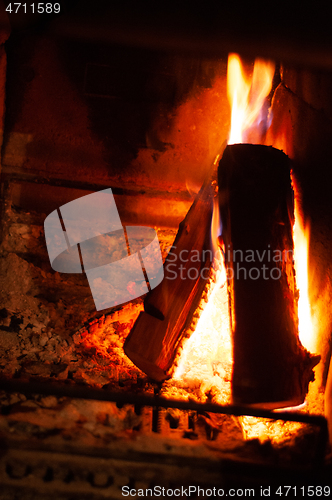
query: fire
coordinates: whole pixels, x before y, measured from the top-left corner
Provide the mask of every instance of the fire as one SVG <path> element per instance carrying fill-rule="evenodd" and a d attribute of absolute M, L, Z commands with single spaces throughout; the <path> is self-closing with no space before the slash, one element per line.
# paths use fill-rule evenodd
<path fill-rule="evenodd" d="M 296 275 L 296 281 L 299 292 L 298 310 L 299 332 L 299 337 L 303 346 L 311 352 L 315 351 L 313 318 L 312 317 L 309 296 L 309 286 L 308 263 L 309 248 L 310 230 L 309 225 L 304 223 L 303 216 L 300 209 L 299 193 L 296 189 L 296 185 L 293 181 L 293 186 L 295 193 L 295 221 L 293 229 L 294 251 L 294 263 Z"/>
<path fill-rule="evenodd" d="M 201 314 L 195 330 L 187 342 L 183 351 L 176 370 L 174 374 L 174 379 L 179 379 L 184 380 L 188 385 L 197 384 L 198 379 L 202 381 L 201 390 L 203 395 L 205 389 L 209 389 L 215 385 L 221 392 L 225 393 L 225 388 L 221 385 L 229 385 L 230 381 L 232 352 L 231 351 L 231 341 L 228 317 L 226 279 L 225 267 L 223 265 L 217 272 L 217 279 L 212 290 L 207 304 Z"/>
<path fill-rule="evenodd" d="M 275 69 L 275 65 L 273 62 L 256 59 L 253 72 L 252 79 L 246 78 L 240 58 L 237 54 L 230 54 L 228 60 L 227 83 L 227 90 L 228 96 L 231 106 L 231 130 L 228 143 L 230 144 L 247 142 L 247 135 L 254 126 L 256 134 L 265 130 L 267 116 L 263 116 L 265 111 L 264 106 L 266 97 L 270 93 Z M 250 140 L 254 144 L 257 140 Z"/>
<path fill-rule="evenodd" d="M 223 404 L 231 402 L 232 347 L 228 308 L 228 297 L 226 283 L 226 271 L 221 252 L 217 245 L 217 240 L 220 230 L 219 206 L 215 201 L 211 226 L 211 236 L 214 255 L 214 263 L 213 263 L 215 278 L 208 287 L 208 299 L 196 325 L 195 330 L 185 344 L 172 379 L 178 384 L 176 385 L 192 388 L 199 400 L 205 400 L 208 393 L 212 396 L 214 401 Z"/>
<path fill-rule="evenodd" d="M 217 278 L 210 286 L 208 301 L 201 313 L 203 301 L 201 301 L 200 310 L 201 314 L 195 329 L 188 340 L 184 342 L 172 380 L 174 389 L 178 388 L 182 397 L 194 397 L 205 401 L 209 396 L 213 401 L 223 404 L 232 403 L 231 385 L 233 358 L 226 275 L 222 252 L 218 246 L 218 237 L 222 231 L 218 203 L 215 202 L 211 227 L 211 239 L 215 257 L 214 265 L 217 269 Z M 231 105 L 231 129 L 228 144 L 248 142 L 262 144 L 268 123 L 268 110 L 266 104 L 266 98 L 271 90 L 275 66 L 273 62 L 256 59 L 251 80 L 246 76 L 239 56 L 231 53 L 228 60 L 227 86 L 229 100 Z M 295 202 L 295 222 L 293 230 L 295 247 L 294 255 L 297 284 L 299 291 L 299 334 L 302 344 L 309 350 L 314 351 L 312 338 L 313 326 L 308 291 L 308 260 L 309 226 L 304 224 L 300 213 L 298 193 Z M 241 426 L 244 439 L 258 438 L 263 441 L 269 439 L 275 442 L 281 442 L 300 428 L 302 424 L 294 423 L 283 424 L 253 417 L 240 417 Z M 186 396 L 181 390 L 186 390 Z"/>
<path fill-rule="evenodd" d="M 240 59 L 237 54 L 230 54 L 228 60 L 227 87 L 228 95 L 231 106 L 231 128 L 229 144 L 244 142 L 249 134 L 257 137 L 263 133 L 260 129 L 265 127 L 268 120 L 266 112 L 264 117 L 264 102 L 271 89 L 275 66 L 273 62 L 256 59 L 251 80 L 246 76 Z M 299 337 L 304 347 L 311 351 L 315 350 L 313 331 L 314 330 L 309 297 L 308 258 L 310 232 L 309 225 L 304 223 L 300 208 L 299 193 L 295 192 L 295 222 L 293 230 L 294 246 L 294 256 L 297 286 L 299 290 L 298 315 L 299 321 Z M 297 188 L 293 183 L 294 191 Z"/>

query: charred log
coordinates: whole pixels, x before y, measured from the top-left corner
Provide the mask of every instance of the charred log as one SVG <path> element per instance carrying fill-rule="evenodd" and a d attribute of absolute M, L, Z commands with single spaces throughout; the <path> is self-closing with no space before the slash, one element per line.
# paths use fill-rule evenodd
<path fill-rule="evenodd" d="M 222 244 L 224 250 L 230 305 L 234 360 L 232 384 L 233 401 L 237 404 L 258 404 L 270 407 L 293 406 L 304 402 L 309 382 L 314 379 L 313 367 L 319 362 L 319 357 L 313 356 L 301 345 L 298 335 L 297 304 L 298 298 L 293 261 L 293 248 L 292 229 L 294 221 L 294 209 L 289 160 L 284 153 L 271 147 L 245 144 L 227 146 L 219 164 L 218 175 L 220 208 L 223 227 Z"/>

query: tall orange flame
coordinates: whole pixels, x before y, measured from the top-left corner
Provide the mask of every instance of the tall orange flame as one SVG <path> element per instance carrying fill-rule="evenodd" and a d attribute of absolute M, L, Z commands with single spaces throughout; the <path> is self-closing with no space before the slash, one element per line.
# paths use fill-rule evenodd
<path fill-rule="evenodd" d="M 275 69 L 275 64 L 270 61 L 264 61 L 260 59 L 256 59 L 253 72 L 252 79 L 246 78 L 240 58 L 237 54 L 230 54 L 228 58 L 227 85 L 228 98 L 231 105 L 231 130 L 228 143 L 230 144 L 246 142 L 245 135 L 254 126 L 258 129 L 262 124 L 263 119 L 261 115 L 264 110 L 264 102 L 272 87 L 272 82 Z"/>
<path fill-rule="evenodd" d="M 295 220 L 293 229 L 294 251 L 294 264 L 296 275 L 296 281 L 299 292 L 298 310 L 299 330 L 299 337 L 302 344 L 305 348 L 312 352 L 316 350 L 314 338 L 314 328 L 309 297 L 309 263 L 308 265 L 310 232 L 309 223 L 305 224 L 303 218 L 300 207 L 299 193 L 297 191 L 295 182 L 293 182 L 293 186 L 295 193 Z"/>

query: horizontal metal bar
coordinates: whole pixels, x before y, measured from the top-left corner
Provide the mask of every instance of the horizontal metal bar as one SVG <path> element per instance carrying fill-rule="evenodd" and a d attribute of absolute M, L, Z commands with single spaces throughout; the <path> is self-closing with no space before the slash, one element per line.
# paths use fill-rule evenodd
<path fill-rule="evenodd" d="M 112 188 L 113 195 L 132 196 L 142 195 L 153 198 L 171 199 L 182 201 L 192 201 L 192 197 L 188 191 L 173 191 L 157 189 L 141 185 L 134 186 L 130 188 L 125 188 L 121 186 L 101 181 L 96 183 L 86 181 L 76 180 L 50 176 L 48 173 L 27 172 L 20 169 L 13 170 L 13 167 L 9 167 L 3 164 L 1 174 L 1 181 L 4 182 L 21 183 L 44 184 L 52 186 L 65 188 L 78 189 L 89 191 L 98 191 L 107 188 Z"/>
<path fill-rule="evenodd" d="M 27 382 L 16 380 L 0 380 L 0 389 L 11 392 L 19 392 L 25 394 L 33 394 L 54 395 L 54 396 L 114 402 L 124 405 L 129 404 L 154 407 L 173 408 L 203 412 L 207 412 L 225 414 L 237 416 L 251 416 L 261 418 L 266 418 L 275 420 L 290 421 L 310 424 L 322 427 L 327 426 L 325 417 L 318 415 L 313 415 L 296 412 L 291 412 L 281 411 L 275 412 L 259 408 L 247 406 L 227 405 L 222 405 L 210 403 L 199 403 L 191 401 L 183 401 L 157 396 L 139 395 L 131 393 L 112 392 L 104 389 L 95 389 L 74 385 L 64 385 L 49 383 Z"/>
<path fill-rule="evenodd" d="M 317 446 L 315 457 L 314 466 L 318 469 L 324 462 L 328 437 L 328 430 L 327 421 L 324 416 L 293 412 L 281 411 L 275 412 L 256 407 L 231 405 L 222 405 L 210 403 L 199 403 L 191 401 L 183 401 L 157 396 L 153 396 L 129 393 L 115 392 L 108 391 L 107 389 L 95 389 L 76 385 L 49 383 L 29 382 L 17 380 L 10 380 L 0 379 L 0 390 L 11 392 L 18 392 L 26 395 L 39 394 L 90 400 L 114 402 L 121 405 L 131 404 L 138 406 L 173 408 L 201 412 L 207 412 L 237 416 L 249 416 L 276 420 L 296 422 L 318 426 L 319 430 Z"/>

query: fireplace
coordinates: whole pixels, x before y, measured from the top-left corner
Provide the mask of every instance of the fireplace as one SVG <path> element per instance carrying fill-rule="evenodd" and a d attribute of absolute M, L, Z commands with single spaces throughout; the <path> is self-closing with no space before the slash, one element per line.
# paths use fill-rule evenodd
<path fill-rule="evenodd" d="M 330 97 L 331 82 L 329 52 L 314 43 L 306 61 L 300 48 L 285 35 L 291 51 L 274 45 L 275 29 L 271 31 L 264 50 L 251 32 L 246 34 L 252 45 L 247 46 L 242 36 L 227 35 L 217 50 L 204 30 L 197 35 L 200 43 L 194 43 L 192 32 L 176 30 L 173 39 L 160 29 L 159 44 L 151 28 L 145 27 L 143 11 L 135 14 L 142 26 L 135 31 L 120 9 L 113 12 L 113 30 L 103 30 L 106 17 L 89 16 L 88 4 L 79 12 L 68 2 L 59 2 L 65 13 L 32 25 L 10 13 L 13 30 L 2 48 L 2 80 L 6 88 L 1 176 L 2 201 L 1 316 L 1 440 L 3 444 L 1 476 L 8 499 L 19 491 L 37 498 L 53 495 L 57 498 L 120 496 L 122 486 L 135 490 L 161 486 L 171 490 L 191 484 L 207 488 L 254 488 L 258 495 L 262 485 L 290 484 L 295 487 L 328 486 L 331 467 L 324 414 L 330 418 L 331 396 L 329 366 L 331 353 L 330 280 L 331 243 L 329 233 L 331 205 L 328 187 L 331 104 Z M 78 198 L 111 187 L 123 226 L 148 226 L 156 228 L 164 260 L 182 222 L 197 196 L 228 136 L 230 117 L 226 88 L 227 53 L 237 49 L 246 56 L 249 72 L 256 54 L 280 60 L 270 97 L 273 118 L 263 143 L 284 151 L 291 158 L 305 221 L 310 221 L 309 273 L 311 302 L 317 336 L 313 353 L 321 356 L 304 410 L 272 412 L 262 407 L 239 407 L 218 398 L 216 383 L 204 386 L 205 380 L 194 380 L 184 384 L 181 375 L 157 382 L 134 365 L 122 349 L 143 306 L 143 298 L 97 312 L 85 275 L 54 272 L 47 256 L 43 226 L 47 214 Z M 194 330 L 210 291 L 201 290 L 202 301 L 190 315 L 181 347 Z M 230 382 L 232 368 L 226 358 L 222 366 L 215 366 L 216 377 Z M 213 284 L 219 271 L 211 267 L 209 279 Z M 225 288 L 216 299 L 225 305 Z M 221 349 L 224 354 L 231 346 L 225 342 Z M 180 366 L 176 358 L 173 370 Z"/>

